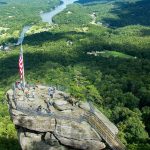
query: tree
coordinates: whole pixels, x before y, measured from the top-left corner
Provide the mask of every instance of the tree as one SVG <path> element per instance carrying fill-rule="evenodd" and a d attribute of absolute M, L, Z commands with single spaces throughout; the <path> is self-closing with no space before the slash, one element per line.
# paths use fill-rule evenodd
<path fill-rule="evenodd" d="M 146 106 L 142 108 L 142 114 L 143 122 L 145 123 L 146 129 L 149 134 L 150 137 L 150 107 Z"/>
<path fill-rule="evenodd" d="M 148 134 L 145 130 L 145 127 L 142 121 L 137 117 L 130 117 L 128 118 L 124 121 L 118 124 L 120 131 L 124 132 L 125 133 L 124 138 L 128 141 L 126 142 L 131 143 L 143 141 L 148 139 Z"/>

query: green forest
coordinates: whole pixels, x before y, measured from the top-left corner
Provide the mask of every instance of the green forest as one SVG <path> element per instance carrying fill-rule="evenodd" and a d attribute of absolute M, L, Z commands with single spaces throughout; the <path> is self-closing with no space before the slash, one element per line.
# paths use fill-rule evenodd
<path fill-rule="evenodd" d="M 0 0 L 0 44 L 12 42 L 16 42 L 23 26 L 32 24 L 31 30 L 27 32 L 23 45 L 24 50 L 25 76 L 27 81 L 32 84 L 37 84 L 39 83 L 48 85 L 52 84 L 62 87 L 70 93 L 76 98 L 82 101 L 90 100 L 119 128 L 119 139 L 126 145 L 129 150 L 150 150 L 150 18 L 150 0 L 80 0 L 70 5 L 62 12 L 53 18 L 54 24 L 42 23 L 40 16 L 40 11 L 46 11 L 51 10 L 55 6 L 60 4 L 60 0 L 53 0 L 49 1 L 45 0 Z M 19 77 L 18 70 L 18 59 L 20 46 L 13 46 L 10 51 L 0 51 L 0 150 L 21 150 L 19 145 L 15 128 L 10 119 L 7 105 L 6 92 Z"/>

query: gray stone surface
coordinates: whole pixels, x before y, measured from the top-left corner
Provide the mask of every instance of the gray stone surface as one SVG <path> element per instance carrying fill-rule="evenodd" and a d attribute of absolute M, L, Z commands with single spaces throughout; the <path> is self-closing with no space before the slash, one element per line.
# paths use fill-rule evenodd
<path fill-rule="evenodd" d="M 88 111 L 90 111 L 90 108 L 89 103 L 85 102 L 83 102 L 81 103 L 80 101 L 79 106 L 79 107 Z"/>
<path fill-rule="evenodd" d="M 13 111 L 13 113 L 11 115 L 12 119 L 14 124 L 34 131 L 46 132 L 49 131 L 54 131 L 55 129 L 55 118 L 48 117 L 36 116 L 30 116 L 22 114 L 18 114 L 19 113 L 17 111 Z M 14 113 L 18 113 L 16 114 Z"/>
<path fill-rule="evenodd" d="M 91 149 L 97 150 L 105 148 L 105 145 L 101 142 L 99 141 L 101 140 L 89 125 L 89 124 L 85 122 L 79 123 L 73 121 L 69 121 L 59 120 L 57 122 L 56 129 L 54 133 L 55 135 L 61 143 L 65 145 L 72 146 L 77 149 Z"/>
<path fill-rule="evenodd" d="M 55 109 L 60 110 L 58 111 L 68 110 L 72 110 L 73 108 L 67 101 L 63 100 L 58 99 L 60 100 L 55 100 L 53 106 L 54 104 Z"/>
<path fill-rule="evenodd" d="M 89 110 L 88 104 L 83 104 L 79 107 L 73 103 L 78 101 L 73 98 L 68 96 L 70 95 L 56 90 L 53 98 L 49 97 L 48 92 L 48 87 L 39 85 L 34 88 L 30 88 L 29 94 L 34 92 L 35 97 L 32 98 L 32 102 L 26 95 L 23 91 L 16 89 L 15 92 L 15 98 L 14 98 L 14 93 L 11 89 L 7 93 L 8 102 L 11 119 L 17 128 L 19 141 L 21 146 L 23 150 L 72 150 L 76 149 L 87 150 L 99 150 L 105 148 L 105 143 L 101 142 L 101 138 L 94 129 L 81 117 L 84 116 L 85 110 Z"/>

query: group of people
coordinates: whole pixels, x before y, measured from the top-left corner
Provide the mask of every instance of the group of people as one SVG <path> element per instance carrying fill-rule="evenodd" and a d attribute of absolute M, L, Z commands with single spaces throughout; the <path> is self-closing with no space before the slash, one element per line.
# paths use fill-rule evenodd
<path fill-rule="evenodd" d="M 21 82 L 20 81 L 16 81 L 15 85 L 15 89 L 16 88 L 20 90 L 24 90 L 23 91 L 26 89 L 28 89 L 29 91 L 30 87 L 30 86 L 28 82 L 25 83 L 25 85 Z"/>
<path fill-rule="evenodd" d="M 29 84 L 27 82 L 24 87 L 23 84 L 19 81 L 18 80 L 15 84 L 15 88 L 18 88 L 16 89 L 22 90 L 27 98 L 35 98 L 35 93 L 33 90 L 31 93 L 30 88 L 31 88 Z M 54 96 L 54 95 L 56 92 L 56 87 L 54 87 L 50 86 L 48 89 L 48 94 L 51 99 L 51 101 L 49 98 L 49 103 L 47 104 L 52 105 L 53 104 L 52 100 Z M 42 106 L 39 106 L 37 109 L 38 113 L 40 111 L 42 111 Z M 35 89 L 35 87 L 32 88 Z"/>
<path fill-rule="evenodd" d="M 30 86 L 28 82 L 27 81 L 25 85 L 24 86 L 22 82 L 18 81 L 16 81 L 15 85 L 15 89 L 16 88 L 24 92 L 25 96 L 28 98 L 35 98 L 35 92 L 30 92 Z M 35 87 L 32 88 L 35 89 Z"/>

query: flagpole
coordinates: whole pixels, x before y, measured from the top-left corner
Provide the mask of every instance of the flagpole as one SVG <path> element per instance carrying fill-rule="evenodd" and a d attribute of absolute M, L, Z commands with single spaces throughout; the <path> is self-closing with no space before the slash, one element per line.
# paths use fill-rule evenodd
<path fill-rule="evenodd" d="M 23 75 L 22 82 L 24 89 L 25 87 L 25 78 L 24 69 L 24 65 L 23 52 L 22 41 L 21 43 L 21 51 L 23 62 Z"/>

